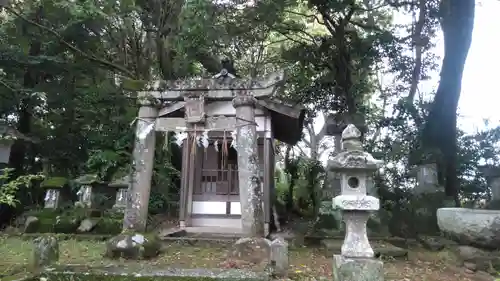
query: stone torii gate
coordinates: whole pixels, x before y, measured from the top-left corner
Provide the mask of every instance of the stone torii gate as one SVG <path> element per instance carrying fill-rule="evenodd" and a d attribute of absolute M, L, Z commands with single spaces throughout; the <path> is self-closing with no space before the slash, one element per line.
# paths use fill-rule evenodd
<path fill-rule="evenodd" d="M 262 202 L 270 198 L 263 198 L 259 172 L 259 164 L 257 154 L 257 140 L 255 110 L 256 104 L 265 107 L 270 110 L 290 116 L 295 114 L 296 119 L 303 120 L 303 110 L 298 113 L 273 101 L 271 97 L 284 85 L 284 72 L 278 72 L 261 79 L 243 79 L 237 78 L 223 69 L 219 74 L 211 78 L 205 79 L 194 78 L 190 79 L 158 82 L 147 90 L 138 93 L 140 107 L 136 123 L 136 141 L 133 154 L 133 169 L 130 186 L 128 192 L 128 199 L 123 228 L 138 231 L 144 231 L 146 226 L 151 179 L 154 161 L 155 139 L 155 130 L 162 131 L 172 131 L 180 127 L 186 127 L 192 131 L 199 131 L 216 128 L 227 127 L 236 129 L 238 175 L 241 209 L 242 232 L 246 236 L 264 236 L 264 231 Z M 231 103 L 235 109 L 235 117 L 217 116 L 216 120 L 209 121 L 205 115 L 205 105 L 207 101 L 225 101 Z M 184 118 L 158 118 L 183 107 L 185 112 Z M 182 181 L 192 180 L 193 175 L 183 168 Z M 188 196 L 185 190 L 181 188 L 181 224 L 182 217 L 184 197 Z M 184 154 L 189 153 L 185 144 Z M 296 138 L 300 140 L 300 130 Z M 183 160 L 188 159 L 183 155 Z M 268 180 L 273 176 L 269 175 Z"/>

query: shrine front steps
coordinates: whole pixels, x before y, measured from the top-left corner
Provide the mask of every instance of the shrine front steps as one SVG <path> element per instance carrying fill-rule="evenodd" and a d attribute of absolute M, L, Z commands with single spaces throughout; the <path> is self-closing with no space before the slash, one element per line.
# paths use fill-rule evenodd
<path fill-rule="evenodd" d="M 370 243 L 374 251 L 376 257 L 384 258 L 405 259 L 408 257 L 408 249 L 401 248 L 394 245 L 386 241 L 380 240 L 371 240 Z M 341 248 L 343 243 L 343 239 L 325 239 L 320 242 L 329 254 L 336 254 L 341 255 Z"/>
<path fill-rule="evenodd" d="M 159 239 L 165 243 L 169 244 L 174 243 L 190 245 L 202 245 L 207 243 L 212 244 L 232 244 L 238 240 L 242 235 L 238 233 L 224 232 L 216 233 L 218 232 L 205 232 L 207 231 L 197 232 L 198 231 L 193 232 L 193 230 L 197 230 L 189 227 L 183 229 L 176 227 L 173 228 L 165 229 L 159 231 L 158 235 Z"/>

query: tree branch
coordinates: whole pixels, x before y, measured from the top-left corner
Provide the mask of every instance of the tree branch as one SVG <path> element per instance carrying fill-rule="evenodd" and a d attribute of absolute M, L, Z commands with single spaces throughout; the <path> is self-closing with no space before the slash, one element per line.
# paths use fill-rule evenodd
<path fill-rule="evenodd" d="M 298 145 L 297 145 L 293 147 L 297 148 L 300 155 L 301 156 L 303 157 L 307 157 L 307 155 L 303 149 L 303 148 Z"/>
<path fill-rule="evenodd" d="M 415 31 L 413 35 L 413 43 L 415 50 L 415 64 L 412 73 L 410 91 L 408 97 L 409 104 L 413 104 L 414 99 L 417 92 L 418 84 L 419 86 L 422 64 L 423 42 L 422 33 L 426 17 L 426 0 L 419 0 L 419 14 L 418 19 L 415 26 Z"/>
<path fill-rule="evenodd" d="M 9 85 L 4 81 L 1 78 L 0 81 L 0 85 L 4 86 L 6 88 L 12 92 L 14 92 L 15 93 L 19 91 L 15 89 Z"/>
<path fill-rule="evenodd" d="M 326 113 L 325 112 L 321 112 L 323 116 L 324 120 L 324 123 L 322 127 L 316 136 L 317 136 L 319 142 L 321 142 L 324 137 L 325 137 L 327 129 L 327 119 L 328 117 Z"/>
<path fill-rule="evenodd" d="M 64 38 L 56 31 L 51 28 L 38 23 L 29 19 L 17 11 L 10 7 L 3 7 L 8 11 L 16 16 L 25 22 L 35 26 L 51 34 L 57 38 L 60 42 L 72 51 L 77 54 L 91 61 L 95 62 L 99 64 L 118 71 L 123 73 L 129 76 L 130 79 L 134 77 L 133 73 L 128 70 L 124 67 L 105 60 L 97 57 L 93 55 L 86 53 L 70 43 L 64 40 Z"/>
<path fill-rule="evenodd" d="M 308 139 L 302 138 L 302 141 L 309 147 L 311 147 L 311 145 L 310 141 L 306 140 Z"/>

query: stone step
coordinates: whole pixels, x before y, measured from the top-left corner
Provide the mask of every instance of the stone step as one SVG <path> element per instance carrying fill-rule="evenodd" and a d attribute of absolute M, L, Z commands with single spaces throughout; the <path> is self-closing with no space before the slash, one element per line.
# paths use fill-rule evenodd
<path fill-rule="evenodd" d="M 383 241 L 369 241 L 374 251 L 376 257 L 406 258 L 408 255 L 408 250 L 401 248 L 395 246 L 387 242 Z M 321 244 L 326 248 L 329 253 L 336 254 L 341 254 L 341 248 L 343 240 L 324 239 L 326 240 L 322 240 Z"/>
<path fill-rule="evenodd" d="M 204 237 L 164 237 L 159 240 L 161 240 L 163 244 L 172 244 L 176 243 L 178 244 L 196 246 L 196 245 L 215 244 L 232 244 L 238 240 L 237 238 L 233 238 L 221 237 L 217 238 L 213 237 L 214 238 Z"/>

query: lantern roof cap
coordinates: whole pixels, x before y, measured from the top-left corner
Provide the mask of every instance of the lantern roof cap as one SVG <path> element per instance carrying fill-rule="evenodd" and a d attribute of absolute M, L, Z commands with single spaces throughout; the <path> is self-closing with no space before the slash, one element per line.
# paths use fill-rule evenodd
<path fill-rule="evenodd" d="M 346 127 L 342 133 L 342 139 L 343 151 L 336 155 L 333 159 L 329 161 L 329 168 L 334 171 L 351 170 L 364 170 L 368 172 L 374 171 L 381 167 L 384 161 L 376 159 L 369 153 L 363 150 L 361 140 L 361 132 L 353 125 L 351 124 Z"/>

